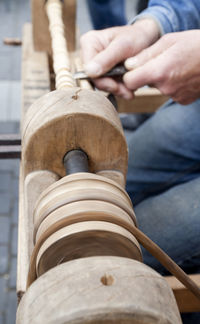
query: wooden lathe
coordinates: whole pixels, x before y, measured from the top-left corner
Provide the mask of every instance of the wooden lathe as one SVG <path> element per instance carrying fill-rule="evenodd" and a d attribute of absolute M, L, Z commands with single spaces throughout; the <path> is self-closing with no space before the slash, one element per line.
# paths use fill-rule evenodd
<path fill-rule="evenodd" d="M 22 120 L 21 124 L 22 140 L 22 150 L 20 174 L 19 228 L 17 290 L 19 302 L 17 314 L 17 324 L 55 323 L 138 323 L 146 324 L 163 323 L 181 324 L 180 311 L 200 311 L 200 303 L 198 298 L 173 277 L 166 279 L 142 263 L 142 255 L 139 242 L 156 255 L 158 248 L 137 229 L 137 222 L 130 199 L 125 190 L 127 163 L 127 145 L 117 112 L 105 95 L 92 89 L 91 84 L 84 80 L 77 84 L 73 78 L 73 72 L 82 69 L 76 38 L 76 2 L 72 0 L 32 0 L 32 25 L 28 24 L 24 27 L 22 77 L 23 91 Z M 153 90 L 138 90 L 135 102 L 126 104 L 123 100 L 117 99 L 119 111 L 141 111 L 141 102 L 148 101 L 149 112 L 153 110 L 167 99 Z M 199 288 L 181 272 L 178 278 L 200 296 Z M 176 265 L 165 256 L 162 261 L 174 275 L 178 272 Z M 179 311 L 174 295 L 178 301 Z M 197 283 L 200 278 L 194 277 Z"/>

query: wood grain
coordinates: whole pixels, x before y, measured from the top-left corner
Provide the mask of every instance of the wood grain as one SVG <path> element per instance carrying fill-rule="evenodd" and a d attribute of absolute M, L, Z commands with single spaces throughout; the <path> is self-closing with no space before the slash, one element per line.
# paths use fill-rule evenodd
<path fill-rule="evenodd" d="M 200 312 L 200 300 L 185 287 L 179 280 L 172 276 L 168 276 L 170 277 L 165 277 L 165 278 L 172 289 L 176 299 L 179 309 L 181 313 L 188 312 Z M 200 274 L 193 274 L 195 275 L 190 275 L 190 277 L 200 288 Z"/>
<path fill-rule="evenodd" d="M 17 324 L 27 323 L 32 324 L 50 323 L 55 324 L 73 323 L 80 324 L 101 324 L 105 323 L 110 324 L 156 324 L 160 323 L 177 324 L 181 324 L 181 320 L 173 294 L 163 277 L 162 277 L 153 270 L 145 265 L 132 259 L 108 256 L 103 256 L 99 257 L 92 257 L 74 260 L 57 266 L 44 274 L 30 287 L 20 303 L 17 314 Z"/>
<path fill-rule="evenodd" d="M 70 204 L 65 205 L 55 210 L 50 214 L 46 217 L 40 225 L 36 233 L 35 241 L 37 242 L 40 237 L 48 230 L 52 227 L 52 233 L 55 232 L 61 228 L 79 221 L 79 222 L 84 221 L 95 221 L 97 216 L 102 217 L 102 221 L 106 221 L 106 217 L 109 216 L 113 217 L 113 224 L 115 218 L 121 219 L 133 225 L 133 220 L 124 210 L 119 207 L 107 202 L 96 200 L 87 200 L 85 201 L 80 201 L 74 202 Z"/>
<path fill-rule="evenodd" d="M 43 52 L 39 52 L 35 51 L 33 47 L 32 32 L 32 25 L 28 23 L 24 25 L 23 32 L 22 60 L 22 99 L 21 124 L 23 124 L 23 119 L 29 107 L 39 98 L 50 91 L 50 80 L 49 65 L 47 53 Z"/>
<path fill-rule="evenodd" d="M 89 159 L 89 170 L 94 173 L 103 170 L 112 170 L 121 171 L 126 178 L 127 160 L 128 153 L 126 142 L 120 122 L 117 113 L 111 103 L 102 95 L 93 91 L 77 88 L 66 90 L 58 90 L 48 94 L 32 105 L 28 112 L 23 131 L 23 155 L 25 174 L 38 169 L 49 170 L 61 176 L 65 175 L 63 163 L 63 158 L 66 152 L 75 149 L 81 149 L 86 153 Z"/>
<path fill-rule="evenodd" d="M 34 219 L 34 225 L 35 235 L 40 225 L 44 220 L 47 216 L 60 207 L 65 206 L 73 202 L 88 200 L 94 200 L 107 202 L 119 207 L 127 213 L 132 219 L 136 225 L 136 218 L 132 208 L 132 204 L 130 199 L 125 190 L 118 185 L 113 181 L 109 179 L 99 176 L 93 174 L 85 173 L 78 173 L 63 178 L 43 191 L 35 206 Z"/>
<path fill-rule="evenodd" d="M 142 261 L 141 252 L 138 242 L 129 232 L 118 225 L 106 222 L 98 221 L 90 221 L 88 222 L 83 222 L 70 225 L 59 230 L 50 236 L 41 247 L 38 253 L 36 264 L 38 277 L 39 276 L 58 264 L 75 259 L 94 256 L 105 256 L 103 255 L 126 257 Z"/>

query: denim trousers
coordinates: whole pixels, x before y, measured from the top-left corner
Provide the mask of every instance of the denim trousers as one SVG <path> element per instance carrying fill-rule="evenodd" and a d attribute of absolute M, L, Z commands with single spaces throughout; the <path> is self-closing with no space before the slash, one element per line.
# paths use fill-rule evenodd
<path fill-rule="evenodd" d="M 121 26 L 126 24 L 127 23 L 126 19 L 125 6 L 125 1 L 123 0 L 87 0 L 88 7 L 93 25 L 94 29 L 98 30 L 115 26 Z"/>
<path fill-rule="evenodd" d="M 139 127 L 136 131 L 127 133 L 126 134 L 129 151 L 129 159 L 127 179 L 127 190 L 132 200 L 139 227 L 145 233 L 155 242 L 176 262 L 188 273 L 199 272 L 200 268 L 200 99 L 190 105 L 184 106 L 170 100 Z M 144 262 L 162 274 L 166 274 L 165 270 L 156 259 L 143 249 L 143 254 Z M 200 323 L 200 316 L 197 321 L 193 319 L 192 323 Z M 190 323 L 189 318 L 183 323 Z"/>

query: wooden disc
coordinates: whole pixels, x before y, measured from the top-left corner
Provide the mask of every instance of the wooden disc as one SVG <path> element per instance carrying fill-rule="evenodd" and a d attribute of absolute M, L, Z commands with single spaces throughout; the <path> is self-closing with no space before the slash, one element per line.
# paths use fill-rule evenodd
<path fill-rule="evenodd" d="M 89 90 L 77 88 L 63 90 L 56 90 L 46 95 L 34 103 L 27 112 L 26 118 L 23 129 L 23 147 L 22 158 L 24 162 L 24 171 L 25 175 L 30 172 L 36 170 L 49 170 L 54 172 L 61 176 L 65 175 L 63 163 L 63 158 L 67 151 L 77 149 L 81 149 L 88 155 L 89 161 L 89 171 L 95 173 L 102 170 L 114 170 L 122 172 L 126 179 L 127 162 L 128 154 L 126 142 L 118 115 L 113 106 L 105 96 L 99 93 Z"/>
<path fill-rule="evenodd" d="M 165 279 L 149 267 L 137 261 L 125 258 L 106 256 L 100 256 L 74 260 L 57 266 L 38 278 L 29 288 L 20 302 L 17 313 L 17 324 L 39 324 L 43 323 L 60 324 L 146 324 L 181 324 L 180 315 L 178 311 L 174 296 Z"/>
<path fill-rule="evenodd" d="M 65 227 L 74 223 L 85 221 L 95 221 L 97 217 L 102 217 L 101 221 L 106 221 L 107 217 L 109 216 L 113 218 L 113 223 L 115 223 L 114 218 L 121 219 L 130 224 L 133 225 L 133 221 L 131 217 L 123 210 L 117 206 L 107 202 L 92 200 L 94 201 L 87 200 L 83 201 L 80 201 L 65 205 L 55 210 L 46 217 L 40 225 L 38 229 L 34 234 L 34 242 L 38 240 L 49 228 L 52 228 L 52 234 L 63 227 Z M 49 233 L 50 236 L 50 230 Z"/>
<path fill-rule="evenodd" d="M 88 222 L 83 222 L 70 225 L 59 230 L 50 236 L 43 244 L 38 252 L 36 264 L 37 274 L 39 276 L 50 269 L 61 263 L 71 260 L 90 256 L 107 255 L 119 256 L 126 257 L 142 261 L 142 259 L 140 247 L 136 239 L 126 230 L 120 226 L 109 223 L 97 221 L 90 221 Z"/>
<path fill-rule="evenodd" d="M 96 200 L 108 202 L 119 207 L 125 211 L 133 220 L 136 225 L 136 218 L 132 208 L 132 204 L 130 198 L 122 187 L 118 185 L 113 181 L 104 177 L 88 173 L 79 173 L 67 176 L 58 181 L 45 190 L 40 197 L 36 205 L 34 215 L 34 225 L 35 233 L 38 229 L 38 228 L 45 218 L 58 208 L 76 201 L 92 200 Z"/>

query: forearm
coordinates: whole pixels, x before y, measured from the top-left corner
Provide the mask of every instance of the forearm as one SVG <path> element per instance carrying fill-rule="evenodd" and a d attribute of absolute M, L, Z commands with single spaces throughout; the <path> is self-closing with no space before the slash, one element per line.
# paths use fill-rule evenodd
<path fill-rule="evenodd" d="M 153 18 L 158 25 L 160 29 L 161 34 L 186 30 L 192 29 L 196 29 L 200 28 L 200 1 L 198 0 L 165 0 L 159 1 L 161 0 L 150 0 L 148 8 L 139 15 L 134 18 L 131 22 L 133 22 L 142 18 Z"/>

